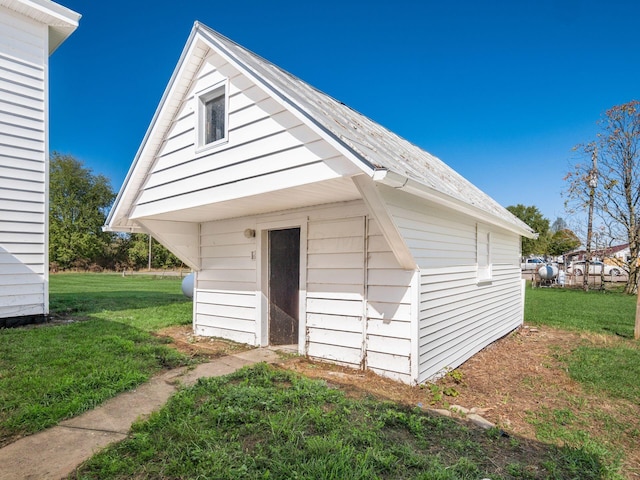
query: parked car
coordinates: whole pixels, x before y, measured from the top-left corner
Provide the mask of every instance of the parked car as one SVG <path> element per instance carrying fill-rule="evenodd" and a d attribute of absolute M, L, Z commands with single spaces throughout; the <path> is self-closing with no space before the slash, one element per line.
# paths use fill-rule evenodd
<path fill-rule="evenodd" d="M 613 265 L 603 264 L 603 262 L 594 260 L 589 262 L 589 275 L 601 275 L 604 266 L 604 274 L 607 276 L 618 276 L 622 274 L 622 270 L 618 267 Z M 571 263 L 567 269 L 568 274 L 583 275 L 586 269 L 585 261 L 577 261 Z"/>
<path fill-rule="evenodd" d="M 541 266 L 545 265 L 545 261 L 544 260 L 540 258 L 535 257 L 533 258 L 526 258 L 521 265 L 521 270 L 533 270 L 537 271 Z"/>

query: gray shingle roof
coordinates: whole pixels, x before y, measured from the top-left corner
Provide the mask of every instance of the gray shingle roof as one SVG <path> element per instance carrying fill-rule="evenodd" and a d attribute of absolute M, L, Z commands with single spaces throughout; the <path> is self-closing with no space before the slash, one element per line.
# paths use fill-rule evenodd
<path fill-rule="evenodd" d="M 236 43 L 204 25 L 196 23 L 197 27 L 214 43 L 250 71 L 268 87 L 354 153 L 360 160 L 373 169 L 386 169 L 406 177 L 438 192 L 477 208 L 501 220 L 512 224 L 519 229 L 531 232 L 530 228 L 507 210 L 439 159 L 370 119 Z"/>

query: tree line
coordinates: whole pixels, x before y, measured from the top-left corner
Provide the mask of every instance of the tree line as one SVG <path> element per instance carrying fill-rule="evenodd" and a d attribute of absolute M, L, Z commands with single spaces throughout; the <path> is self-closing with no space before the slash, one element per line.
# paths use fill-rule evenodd
<path fill-rule="evenodd" d="M 50 159 L 49 249 L 49 261 L 51 271 L 74 270 L 83 270 L 90 271 L 136 269 L 147 268 L 151 258 L 151 268 L 156 269 L 179 268 L 184 267 L 183 263 L 155 240 L 151 239 L 151 249 L 149 235 L 105 232 L 101 229 L 105 223 L 109 210 L 116 196 L 107 177 L 103 175 L 96 175 L 81 162 L 72 156 L 53 152 Z"/>
<path fill-rule="evenodd" d="M 532 228 L 538 235 L 537 239 L 522 238 L 522 255 L 526 257 L 532 255 L 536 255 L 554 257 L 564 255 L 578 248 L 582 243 L 578 236 L 568 227 L 564 219 L 559 217 L 551 224 L 549 220 L 543 216 L 537 207 L 519 204 L 506 207 L 509 211 Z"/>

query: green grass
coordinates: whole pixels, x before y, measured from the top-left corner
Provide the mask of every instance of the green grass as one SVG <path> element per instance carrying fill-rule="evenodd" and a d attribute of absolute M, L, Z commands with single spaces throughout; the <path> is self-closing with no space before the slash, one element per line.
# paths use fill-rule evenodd
<path fill-rule="evenodd" d="M 525 320 L 528 324 L 569 329 L 612 341 L 586 341 L 574 350 L 549 352 L 591 396 L 572 394 L 565 406 L 544 407 L 526 413 L 539 441 L 502 437 L 497 430 L 485 432 L 446 418 L 429 416 L 425 412 L 369 399 L 349 399 L 333 387 L 261 365 L 226 377 L 200 381 L 195 387 L 182 390 L 148 421 L 136 423 L 129 438 L 93 458 L 77 474 L 77 478 L 405 478 L 446 479 L 510 478 L 527 479 L 547 478 L 616 479 L 624 459 L 622 446 L 635 445 L 640 438 L 638 419 L 640 364 L 638 343 L 631 341 L 636 299 L 616 293 L 588 292 L 554 289 L 527 289 Z M 78 321 L 54 326 L 0 330 L 0 446 L 17 436 L 35 432 L 95 406 L 118 393 L 135 387 L 160 369 L 189 362 L 150 334 L 164 326 L 191 323 L 192 303 L 181 296 L 180 279 L 96 274 L 51 275 L 51 310 L 55 317 Z M 599 407 L 610 399 L 620 400 L 612 410 Z"/>
<path fill-rule="evenodd" d="M 625 338 L 633 338 L 636 303 L 636 297 L 618 292 L 584 291 L 571 289 L 541 288 L 527 288 L 525 298 L 525 322 L 534 325 L 545 325 L 569 330 L 586 331 L 597 333 L 613 334 Z"/>
<path fill-rule="evenodd" d="M 640 405 L 640 347 L 636 345 L 620 345 L 603 347 L 584 345 L 576 349 L 566 360 L 570 376 L 585 386 L 588 390 L 605 393 L 611 397 L 628 400 Z"/>
<path fill-rule="evenodd" d="M 224 377 L 202 379 L 192 388 L 183 389 L 147 421 L 135 424 L 128 439 L 105 450 L 92 458 L 72 476 L 79 479 L 174 478 L 259 479 L 360 479 L 389 478 L 436 479 L 523 478 L 603 478 L 606 470 L 597 457 L 582 449 L 533 446 L 524 442 L 514 442 L 493 431 L 482 431 L 444 417 L 430 415 L 423 411 L 369 399 L 352 399 L 324 383 L 261 364 Z"/>
<path fill-rule="evenodd" d="M 51 276 L 51 312 L 58 318 L 62 317 L 71 323 L 31 328 L 0 329 L 0 446 L 18 436 L 36 432 L 90 409 L 121 392 L 131 389 L 149 379 L 151 375 L 163 368 L 187 364 L 190 360 L 167 346 L 165 341 L 152 336 L 150 332 L 169 324 L 190 323 L 192 303 L 181 295 L 179 279 L 157 280 L 147 276 L 124 277 L 112 275 L 64 274 Z"/>
<path fill-rule="evenodd" d="M 577 289 L 527 289 L 525 307 L 525 321 L 534 325 L 543 325 L 598 334 L 615 335 L 615 339 L 608 341 L 604 344 L 585 342 L 571 353 L 560 358 L 566 363 L 570 376 L 590 390 L 606 394 L 613 397 L 624 399 L 640 404 L 640 343 L 632 340 L 635 321 L 636 297 L 617 292 L 584 292 Z"/>
<path fill-rule="evenodd" d="M 82 274 L 59 274 L 50 276 L 50 309 L 53 316 L 66 315 L 84 316 L 89 315 L 94 318 L 117 321 L 147 331 L 155 331 L 167 326 L 185 324 L 190 324 L 192 320 L 192 302 L 181 293 L 181 279 L 174 277 L 156 277 L 144 275 L 135 275 L 123 277 L 117 274 Z"/>
<path fill-rule="evenodd" d="M 636 297 L 617 292 L 589 291 L 539 288 L 526 290 L 525 322 L 532 325 L 553 327 L 581 332 L 585 336 L 578 346 L 569 351 L 551 351 L 550 355 L 560 361 L 569 376 L 583 387 L 584 395 L 578 398 L 571 398 L 567 408 L 550 409 L 543 405 L 536 411 L 528 413 L 529 422 L 535 426 L 537 438 L 544 442 L 552 442 L 581 447 L 601 460 L 612 472 L 616 472 L 624 459 L 623 449 L 634 450 L 640 437 L 640 423 L 638 419 L 640 400 L 640 343 L 632 339 L 635 319 Z"/>

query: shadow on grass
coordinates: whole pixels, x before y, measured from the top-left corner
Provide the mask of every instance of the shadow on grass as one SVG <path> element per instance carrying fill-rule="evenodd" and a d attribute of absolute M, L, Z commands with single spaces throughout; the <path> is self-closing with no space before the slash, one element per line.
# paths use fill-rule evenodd
<path fill-rule="evenodd" d="M 128 291 L 86 292 L 78 293 L 51 293 L 50 300 L 50 311 L 53 316 L 63 316 L 75 314 L 87 315 L 104 311 L 116 311 L 164 306 L 170 304 L 190 302 L 184 295 L 153 291 Z"/>

